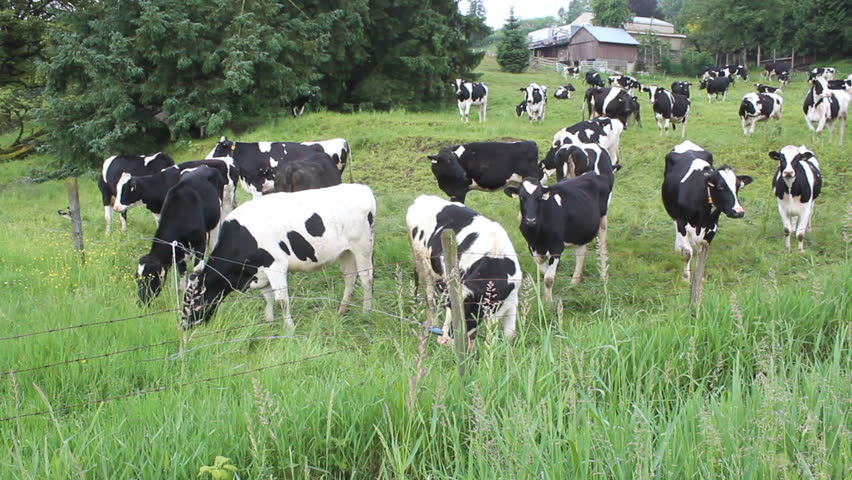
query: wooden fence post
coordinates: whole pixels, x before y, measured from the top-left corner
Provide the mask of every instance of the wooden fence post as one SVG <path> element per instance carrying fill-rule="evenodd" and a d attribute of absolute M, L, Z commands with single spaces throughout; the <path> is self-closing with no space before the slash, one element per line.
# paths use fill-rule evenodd
<path fill-rule="evenodd" d="M 794 47 L 791 51 L 791 71 L 794 70 L 795 66 L 795 51 Z"/>
<path fill-rule="evenodd" d="M 469 341 L 463 311 L 464 313 L 461 280 L 458 267 L 458 253 L 455 232 L 449 229 L 442 231 L 441 240 L 445 263 L 449 297 L 451 307 L 452 325 L 455 351 L 457 357 L 460 377 L 464 377 L 469 345 Z"/>
<path fill-rule="evenodd" d="M 692 274 L 689 305 L 695 312 L 699 309 L 703 292 L 703 285 L 705 268 L 709 250 L 709 245 L 706 241 L 702 241 L 697 245 L 698 251 L 696 255 L 695 267 Z"/>
<path fill-rule="evenodd" d="M 85 263 L 85 258 L 81 218 L 80 207 L 80 203 L 77 177 L 66 177 L 66 184 L 68 195 L 69 207 L 72 225 L 72 237 L 74 249 L 78 252 L 82 263 Z"/>
<path fill-rule="evenodd" d="M 757 65 L 759 69 L 761 65 L 761 46 L 762 45 L 758 44 L 757 49 Z"/>

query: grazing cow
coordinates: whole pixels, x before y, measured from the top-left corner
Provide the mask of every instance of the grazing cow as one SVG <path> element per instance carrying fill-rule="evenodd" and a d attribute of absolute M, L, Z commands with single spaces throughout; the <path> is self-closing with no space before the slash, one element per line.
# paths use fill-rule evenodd
<path fill-rule="evenodd" d="M 217 244 L 207 261 L 189 278 L 182 311 L 182 328 L 190 328 L 208 320 L 225 297 L 234 290 L 241 291 L 248 287 L 261 289 L 266 300 L 265 320 L 274 320 L 274 299 L 282 306 L 285 326 L 294 328 L 289 302 L 287 276 L 289 271 L 315 271 L 339 259 L 344 273 L 344 290 L 338 313 L 343 314 L 348 310 L 357 275 L 364 289 L 363 309 L 371 307 L 373 267 L 372 262 L 376 200 L 369 187 L 358 184 L 342 184 L 333 187 L 290 193 L 273 193 L 242 204 L 229 215 L 222 224 Z"/>
<path fill-rule="evenodd" d="M 578 79 L 581 69 L 578 65 L 573 67 L 564 67 L 562 72 L 563 78 L 567 81 L 570 74 L 574 79 Z"/>
<path fill-rule="evenodd" d="M 486 85 L 482 83 L 478 83 L 466 82 L 460 79 L 456 79 L 452 84 L 456 89 L 456 94 L 459 112 L 464 123 L 468 123 L 471 105 L 479 105 L 479 121 L 480 123 L 486 120 L 487 112 L 487 101 L 488 89 Z"/>
<path fill-rule="evenodd" d="M 607 80 L 610 87 L 614 86 L 622 88 L 629 91 L 628 92 L 632 95 L 636 89 L 642 89 L 642 84 L 637 80 L 633 77 L 625 75 L 611 75 Z"/>
<path fill-rule="evenodd" d="M 438 182 L 439 188 L 448 195 L 451 201 L 464 203 L 466 195 L 470 190 L 494 191 L 505 186 L 509 183 L 518 183 L 526 176 L 542 178 L 542 173 L 538 163 L 538 149 L 534 141 L 517 141 L 515 142 L 477 142 L 451 146 L 442 148 L 437 155 L 429 155 L 432 172 Z"/>
<path fill-rule="evenodd" d="M 555 98 L 560 99 L 571 99 L 571 92 L 575 92 L 575 88 L 571 83 L 558 87 L 554 95 Z"/>
<path fill-rule="evenodd" d="M 774 87 L 762 84 L 763 83 L 754 83 L 757 93 L 781 93 L 782 89 L 778 87 Z"/>
<path fill-rule="evenodd" d="M 769 152 L 769 157 L 780 162 L 774 178 L 774 192 L 777 199 L 778 208 L 784 229 L 786 251 L 791 252 L 790 234 L 795 231 L 800 253 L 804 251 L 804 233 L 809 230 L 813 212 L 815 199 L 819 196 L 822 185 L 822 177 L 818 161 L 813 152 L 803 145 L 799 147 L 788 145 L 781 149 L 781 152 L 773 151 Z"/>
<path fill-rule="evenodd" d="M 301 95 L 292 100 L 288 103 L 288 107 L 291 111 L 294 117 L 300 117 L 304 112 L 305 108 L 307 104 L 315 99 L 316 95 L 315 93 L 311 93 L 306 95 Z"/>
<path fill-rule="evenodd" d="M 315 152 L 309 155 L 286 162 L 280 164 L 274 174 L 274 192 L 295 192 L 332 186 L 341 184 L 341 175 L 330 156 L 322 152 Z"/>
<path fill-rule="evenodd" d="M 315 153 L 324 151 L 323 145 L 319 143 L 308 144 L 296 142 L 234 142 L 222 136 L 219 141 L 206 158 L 218 158 L 231 157 L 239 169 L 241 185 L 246 192 L 256 198 L 275 189 L 274 177 L 276 170 L 281 164 L 301 158 L 311 156 Z"/>
<path fill-rule="evenodd" d="M 239 179 L 238 169 L 229 157 L 221 159 L 208 159 L 184 162 L 164 169 L 151 175 L 137 176 L 131 176 L 128 172 L 121 175 L 116 187 L 116 195 L 113 205 L 113 210 L 117 212 L 123 212 L 132 207 L 141 203 L 157 218 L 158 224 L 160 215 L 167 192 L 178 183 L 182 175 L 197 168 L 204 166 L 218 170 L 224 180 L 223 202 L 224 216 L 236 206 L 235 190 Z"/>
<path fill-rule="evenodd" d="M 773 76 L 778 75 L 779 77 L 783 73 L 787 73 L 789 76 L 790 65 L 786 63 L 780 62 L 770 62 L 765 64 L 762 74 L 767 80 L 771 80 Z"/>
<path fill-rule="evenodd" d="M 515 109 L 517 117 L 520 118 L 522 114 L 526 112 L 526 102 L 527 101 L 523 100 L 517 105 L 516 105 Z"/>
<path fill-rule="evenodd" d="M 782 113 L 783 103 L 783 98 L 779 95 L 772 93 L 748 93 L 743 98 L 739 110 L 744 135 L 747 136 L 754 133 L 757 122 L 766 121 L 771 118 L 780 121 Z"/>
<path fill-rule="evenodd" d="M 160 222 L 157 229 L 149 252 L 139 259 L 136 279 L 139 299 L 142 304 L 147 304 L 160 293 L 167 274 L 174 262 L 177 266 L 176 275 L 183 275 L 186 270 L 186 253 L 195 258 L 196 266 L 202 261 L 208 244 L 212 248 L 215 244 L 217 234 L 222 215 L 224 179 L 218 170 L 205 166 L 200 166 L 181 175 L 177 184 L 168 191 L 165 198 Z"/>
<path fill-rule="evenodd" d="M 593 87 L 604 87 L 604 83 L 599 73 L 594 71 L 587 71 L 585 75 L 585 81 L 588 86 Z"/>
<path fill-rule="evenodd" d="M 642 89 L 649 94 L 650 102 L 654 111 L 660 135 L 665 131 L 667 135 L 670 124 L 673 131 L 676 130 L 676 123 L 679 122 L 683 124 L 682 133 L 682 138 L 684 137 L 690 108 L 690 99 L 686 96 L 668 91 L 663 88 L 652 85 Z"/>
<path fill-rule="evenodd" d="M 727 91 L 729 87 L 733 82 L 731 77 L 726 76 L 715 78 L 705 79 L 700 82 L 700 89 L 706 89 L 708 98 L 708 103 L 711 103 L 713 94 L 718 101 L 719 93 L 723 94 L 722 101 L 726 100 Z"/>
<path fill-rule="evenodd" d="M 605 148 L 609 154 L 614 166 L 619 166 L 618 154 L 620 141 L 620 136 L 624 129 L 623 123 L 619 120 L 605 117 L 598 117 L 592 120 L 579 122 L 555 132 L 550 149 L 542 162 L 542 166 L 549 177 L 555 170 L 558 181 L 566 177 L 579 175 L 590 169 L 581 167 L 577 168 L 562 147 L 566 145 L 575 145 L 593 143 Z"/>
<path fill-rule="evenodd" d="M 565 179 L 551 186 L 542 185 L 537 178 L 526 177 L 520 186 L 507 187 L 504 191 L 508 196 L 520 199 L 521 224 L 520 230 L 537 265 L 544 278 L 544 301 L 552 302 L 552 289 L 560 258 L 566 246 L 579 247 L 576 257 L 576 264 L 571 283 L 576 284 L 581 281 L 588 243 L 598 237 L 601 279 L 607 280 L 607 210 L 614 180 L 612 164 L 606 150 L 595 144 L 570 145 L 567 150 L 570 155 L 596 157 L 595 171 L 590 171 L 576 177 Z"/>
<path fill-rule="evenodd" d="M 623 124 L 626 129 L 628 119 L 634 115 L 638 122 L 639 115 L 638 102 L 635 96 L 631 96 L 624 89 L 613 87 L 595 87 L 587 89 L 585 96 L 584 106 L 588 108 L 590 119 L 600 116 L 612 118 L 618 118 Z"/>
<path fill-rule="evenodd" d="M 803 106 L 806 121 L 810 129 L 815 135 L 821 132 L 827 123 L 830 134 L 830 142 L 833 138 L 834 122 L 840 120 L 840 144 L 843 143 L 845 128 L 850 100 L 850 94 L 843 90 L 832 90 L 828 88 L 828 81 L 821 77 L 815 77 L 805 99 Z"/>
<path fill-rule="evenodd" d="M 511 339 L 515 336 L 519 290 L 521 285 L 522 273 L 518 259 L 509 236 L 500 224 L 488 219 L 462 204 L 452 203 L 438 197 L 422 195 L 407 210 L 406 221 L 419 282 L 425 287 L 430 317 L 435 305 L 435 292 L 442 293 L 446 291 L 447 279 L 445 275 L 447 271 L 440 235 L 446 230 L 455 231 L 458 248 L 458 265 L 462 282 L 464 318 L 468 336 L 474 337 L 481 321 L 492 318 L 500 323 L 506 338 Z M 451 329 L 450 304 L 445 302 L 446 315 L 442 330 L 442 343 L 449 341 Z"/>
<path fill-rule="evenodd" d="M 834 67 L 821 67 L 819 68 L 815 68 L 808 72 L 808 82 L 812 83 L 815 78 L 822 78 L 826 80 L 833 80 L 836 70 Z"/>
<path fill-rule="evenodd" d="M 665 169 L 662 190 L 662 198 L 666 211 L 674 221 L 676 237 L 675 242 L 675 250 L 681 252 L 685 263 L 683 277 L 686 281 L 690 281 L 690 263 L 694 247 L 702 242 L 710 243 L 716 234 L 720 214 L 724 213 L 731 218 L 740 218 L 744 216 L 744 208 L 740 205 L 737 194 L 740 188 L 751 183 L 753 178 L 746 176 L 737 176 L 729 166 L 723 166 L 717 169 L 713 167 L 712 154 L 690 141 L 685 141 L 672 149 L 665 157 Z M 698 257 L 696 265 L 696 270 L 702 270 L 706 258 Z"/>
<path fill-rule="evenodd" d="M 525 109 L 528 115 L 530 121 L 539 121 L 544 120 L 547 98 L 547 87 L 545 86 L 534 83 L 530 83 L 527 87 L 519 88 L 524 94 L 524 102 L 527 104 Z"/>
<path fill-rule="evenodd" d="M 690 95 L 689 90 L 690 85 L 694 85 L 690 82 L 686 81 L 676 81 L 671 84 L 671 92 L 686 96 L 688 99 Z"/>
<path fill-rule="evenodd" d="M 164 168 L 174 165 L 172 158 L 163 151 L 149 156 L 139 155 L 119 155 L 106 158 L 103 163 L 101 175 L 98 181 L 98 187 L 101 193 L 106 225 L 106 234 L 110 233 L 111 229 L 112 207 L 117 193 L 116 186 L 124 173 L 137 176 L 148 175 L 158 172 Z M 126 231 L 126 210 L 120 214 L 122 231 Z"/>
<path fill-rule="evenodd" d="M 726 66 L 716 66 L 708 67 L 703 71 L 702 80 L 717 78 L 727 77 L 731 79 L 731 83 L 734 83 L 735 77 L 737 74 L 744 80 L 748 80 L 748 75 L 747 66 L 730 64 Z"/>
<path fill-rule="evenodd" d="M 785 71 L 778 74 L 778 78 L 779 82 L 782 86 L 786 86 L 789 82 L 790 80 L 790 76 L 789 78 L 790 73 L 789 71 Z"/>

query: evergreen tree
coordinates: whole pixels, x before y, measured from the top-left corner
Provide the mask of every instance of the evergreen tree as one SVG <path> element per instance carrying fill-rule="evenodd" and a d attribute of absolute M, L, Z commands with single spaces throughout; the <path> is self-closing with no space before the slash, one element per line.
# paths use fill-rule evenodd
<path fill-rule="evenodd" d="M 483 0 L 471 0 L 468 11 L 465 19 L 468 24 L 468 37 L 473 47 L 480 47 L 488 36 L 492 33 L 492 29 L 485 24 L 486 18 L 486 12 Z"/>
<path fill-rule="evenodd" d="M 664 14 L 658 7 L 658 3 L 657 0 L 629 0 L 628 7 L 630 11 L 637 16 L 650 17 L 663 18 Z"/>
<path fill-rule="evenodd" d="M 625 22 L 629 21 L 633 16 L 628 8 L 627 0 L 592 0 L 591 5 L 594 16 L 594 21 L 595 25 L 610 27 L 621 28 Z"/>
<path fill-rule="evenodd" d="M 521 73 L 528 67 L 529 61 L 529 53 L 527 40 L 520 28 L 519 19 L 514 16 L 514 9 L 512 8 L 503 28 L 504 36 L 497 50 L 497 61 L 503 71 L 514 73 Z"/>

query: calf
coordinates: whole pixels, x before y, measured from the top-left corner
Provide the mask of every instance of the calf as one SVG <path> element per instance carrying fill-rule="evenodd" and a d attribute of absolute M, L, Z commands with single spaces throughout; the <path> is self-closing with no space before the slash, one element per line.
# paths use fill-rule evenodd
<path fill-rule="evenodd" d="M 306 95 L 301 95 L 288 102 L 288 107 L 292 113 L 294 117 L 300 117 L 304 112 L 305 108 L 307 104 L 315 99 L 316 95 L 315 93 L 311 93 Z"/>
<path fill-rule="evenodd" d="M 406 220 L 419 281 L 425 288 L 430 315 L 435 305 L 435 293 L 445 293 L 447 284 L 446 265 L 440 236 L 446 229 L 455 232 L 458 249 L 458 265 L 462 282 L 464 318 L 469 336 L 473 338 L 481 321 L 491 318 L 500 322 L 506 338 L 511 339 L 515 336 L 517 315 L 518 295 L 521 283 L 522 272 L 510 238 L 500 224 L 488 219 L 464 205 L 449 202 L 438 197 L 422 195 L 407 209 Z M 446 318 L 442 329 L 444 341 L 449 340 L 451 328 L 450 302 L 445 302 Z"/>
<path fill-rule="evenodd" d="M 604 83 L 599 73 L 594 71 L 587 71 L 585 74 L 585 82 L 588 86 L 595 87 L 604 87 Z"/>
<path fill-rule="evenodd" d="M 790 76 L 789 78 L 790 73 L 787 71 L 778 74 L 778 78 L 779 82 L 782 86 L 786 86 L 789 82 L 790 80 Z"/>
<path fill-rule="evenodd" d="M 715 95 L 717 101 L 720 93 L 723 94 L 722 101 L 726 100 L 727 91 L 733 80 L 728 76 L 715 78 L 705 79 L 700 82 L 700 89 L 706 89 L 708 98 L 708 103 L 712 102 L 712 96 Z"/>
<path fill-rule="evenodd" d="M 272 322 L 274 315 L 274 300 L 282 306 L 285 325 L 292 329 L 294 325 L 290 314 L 287 276 L 289 271 L 315 271 L 339 259 L 344 274 L 344 290 L 338 313 L 343 314 L 348 310 L 357 275 L 364 289 L 363 308 L 370 309 L 373 271 L 372 262 L 376 201 L 369 187 L 357 184 L 343 184 L 332 187 L 291 193 L 273 193 L 242 204 L 229 215 L 222 224 L 217 244 L 207 261 L 191 275 L 187 286 L 182 313 L 182 328 L 190 328 L 208 320 L 225 297 L 234 290 L 241 291 L 248 287 L 261 289 L 266 300 L 265 319 Z"/>
<path fill-rule="evenodd" d="M 590 119 L 600 116 L 619 119 L 623 123 L 626 129 L 628 119 L 633 115 L 638 119 L 638 101 L 623 89 L 614 87 L 594 87 L 586 90 L 584 104 L 588 109 Z"/>
<path fill-rule="evenodd" d="M 111 228 L 112 208 L 117 193 L 116 186 L 124 173 L 137 176 L 148 175 L 158 172 L 164 168 L 174 165 L 172 158 L 163 151 L 149 156 L 139 155 L 122 155 L 112 156 L 104 160 L 101 175 L 98 181 L 98 187 L 101 193 L 106 225 L 106 234 L 110 233 Z M 122 211 L 121 216 L 122 231 L 126 231 L 126 211 Z"/>
<path fill-rule="evenodd" d="M 535 83 L 531 83 L 526 87 L 520 89 L 520 91 L 524 92 L 524 100 L 526 104 L 526 111 L 530 121 L 540 121 L 545 119 L 545 111 L 547 99 L 547 87 Z"/>
<path fill-rule="evenodd" d="M 686 81 L 676 81 L 671 84 L 671 92 L 679 94 L 689 98 L 690 94 L 689 91 L 689 87 L 693 83 Z"/>
<path fill-rule="evenodd" d="M 341 184 L 341 175 L 330 156 L 322 152 L 315 152 L 309 156 L 282 163 L 276 170 L 274 176 L 274 192 L 295 192 L 332 186 Z"/>
<path fill-rule="evenodd" d="M 220 171 L 206 166 L 201 166 L 180 176 L 178 183 L 168 191 L 164 203 L 160 222 L 156 231 L 149 253 L 140 258 L 136 275 L 139 299 L 142 304 L 147 304 L 160 293 L 167 274 L 173 263 L 177 265 L 176 275 L 182 275 L 186 272 L 185 252 L 195 258 L 197 264 L 202 261 L 208 244 L 214 245 L 219 224 L 222 218 L 223 192 L 225 183 Z"/>
<path fill-rule="evenodd" d="M 746 176 L 737 176 L 729 166 L 723 166 L 715 170 L 711 153 L 688 140 L 674 147 L 665 157 L 664 180 L 662 186 L 662 200 L 667 212 L 674 222 L 676 235 L 675 250 L 681 252 L 685 263 L 683 277 L 688 282 L 690 278 L 690 263 L 694 247 L 702 242 L 710 243 L 716 234 L 720 214 L 724 213 L 731 218 L 740 218 L 744 216 L 744 210 L 740 204 L 737 195 L 740 188 L 751 183 L 753 178 Z M 696 269 L 702 272 L 706 257 L 699 256 L 696 262 Z"/>
<path fill-rule="evenodd" d="M 808 82 L 811 83 L 816 78 L 822 78 L 826 80 L 833 80 L 836 70 L 834 67 L 821 67 L 819 68 L 815 68 L 808 72 Z"/>
<path fill-rule="evenodd" d="M 625 75 L 612 75 L 607 78 L 609 86 L 614 86 L 622 88 L 629 91 L 628 92 L 632 95 L 636 89 L 642 89 L 642 84 L 633 77 Z"/>
<path fill-rule="evenodd" d="M 479 121 L 480 123 L 486 120 L 487 112 L 487 101 L 488 89 L 486 85 L 482 83 L 478 83 L 466 82 L 460 79 L 456 79 L 452 84 L 456 89 L 456 94 L 459 112 L 463 122 L 468 123 L 470 109 L 472 105 L 479 105 Z"/>
<path fill-rule="evenodd" d="M 432 172 L 436 179 L 441 190 L 449 196 L 451 201 L 464 203 L 466 195 L 470 190 L 494 191 L 505 186 L 509 183 L 518 183 L 526 176 L 542 178 L 542 172 L 538 165 L 538 150 L 534 141 L 517 141 L 515 142 L 477 142 L 451 146 L 442 148 L 437 155 L 429 155 Z"/>
<path fill-rule="evenodd" d="M 523 100 L 515 107 L 516 115 L 519 119 L 520 118 L 522 114 L 526 112 L 526 102 L 527 101 Z"/>
<path fill-rule="evenodd" d="M 778 209 L 784 229 L 786 251 L 791 252 L 790 236 L 795 231 L 800 253 L 804 251 L 804 233 L 809 230 L 813 212 L 815 199 L 819 196 L 822 185 L 822 177 L 818 161 L 812 152 L 803 145 L 799 147 L 788 145 L 781 149 L 780 153 L 776 151 L 769 152 L 769 157 L 780 162 L 774 178 L 774 192 L 777 199 Z"/>
<path fill-rule="evenodd" d="M 575 92 L 575 88 L 570 83 L 565 85 L 558 87 L 554 95 L 555 98 L 560 99 L 571 99 L 571 92 Z"/>
<path fill-rule="evenodd" d="M 741 118 L 743 133 L 747 136 L 754 133 L 757 122 L 766 121 L 771 118 L 780 121 L 782 113 L 783 104 L 783 100 L 781 96 L 773 93 L 748 93 L 743 98 L 739 110 L 739 115 Z"/>
<path fill-rule="evenodd" d="M 778 87 L 774 87 L 762 84 L 763 83 L 754 83 L 757 93 L 781 93 L 782 89 Z"/>
<path fill-rule="evenodd" d="M 184 162 L 164 169 L 151 175 L 137 176 L 132 176 L 128 173 L 123 173 L 116 186 L 116 196 L 112 207 L 115 212 L 124 212 L 129 208 L 141 203 L 153 214 L 159 223 L 159 218 L 167 192 L 177 184 L 183 174 L 203 166 L 218 170 L 225 182 L 223 193 L 223 208 L 225 208 L 225 215 L 236 206 L 235 189 L 239 179 L 238 170 L 229 157 L 222 159 L 208 159 Z"/>
<path fill-rule="evenodd" d="M 563 78 L 567 81 L 570 74 L 574 79 L 578 79 L 581 69 L 578 65 L 573 67 L 564 67 L 562 72 Z"/>
<path fill-rule="evenodd" d="M 850 95 L 843 90 L 829 90 L 827 80 L 821 77 L 815 77 L 805 99 L 803 106 L 806 122 L 809 128 L 815 135 L 821 132 L 827 123 L 830 134 L 830 140 L 833 139 L 834 122 L 840 120 L 840 144 L 843 143 L 845 128 L 850 100 Z"/>
<path fill-rule="evenodd" d="M 607 280 L 607 212 L 614 179 L 611 161 L 605 149 L 593 144 L 568 146 L 568 154 L 583 157 L 596 158 L 595 169 L 573 178 L 568 178 L 548 187 L 541 184 L 537 178 L 527 177 L 519 187 L 507 187 L 504 191 L 508 196 L 520 199 L 521 224 L 520 230 L 537 265 L 544 278 L 543 292 L 545 301 L 552 302 L 552 289 L 560 258 L 566 246 L 579 247 L 576 257 L 576 264 L 571 283 L 576 284 L 581 281 L 588 243 L 598 237 L 601 279 Z"/>
<path fill-rule="evenodd" d="M 578 175 L 587 170 L 578 169 L 570 160 L 562 147 L 566 145 L 575 145 L 591 143 L 596 144 L 606 149 L 614 165 L 619 165 L 618 155 L 620 140 L 620 136 L 624 129 L 623 123 L 619 120 L 605 117 L 598 117 L 592 120 L 582 121 L 557 131 L 554 135 L 550 149 L 542 162 L 542 166 L 549 175 L 555 170 L 558 181 L 565 177 Z"/>
<path fill-rule="evenodd" d="M 686 96 L 668 91 L 661 87 L 653 85 L 642 89 L 649 94 L 649 98 L 656 118 L 660 136 L 664 130 L 667 135 L 670 124 L 673 131 L 676 130 L 676 123 L 679 122 L 683 124 L 682 133 L 682 138 L 684 137 L 690 108 L 690 99 Z"/>

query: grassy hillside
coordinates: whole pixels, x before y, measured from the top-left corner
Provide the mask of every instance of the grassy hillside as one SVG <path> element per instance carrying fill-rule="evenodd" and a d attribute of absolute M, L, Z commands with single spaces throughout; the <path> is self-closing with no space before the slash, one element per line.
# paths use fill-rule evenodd
<path fill-rule="evenodd" d="M 478 342 L 477 360 L 464 382 L 459 380 L 453 352 L 429 340 L 421 354 L 418 323 L 424 320 L 423 300 L 414 296 L 404 214 L 417 194 L 440 194 L 425 157 L 445 145 L 474 140 L 529 139 L 537 142 L 542 156 L 556 130 L 580 120 L 580 98 L 549 102 L 546 121 L 536 125 L 514 117 L 520 87 L 534 81 L 555 88 L 562 78 L 550 71 L 503 75 L 488 57 L 480 68 L 491 91 L 487 124 L 461 124 L 448 86 L 446 110 L 433 113 L 314 113 L 295 120 L 285 115 L 252 131 L 226 135 L 243 141 L 348 138 L 354 150 L 353 181 L 371 185 L 377 196 L 374 311 L 337 316 L 333 305 L 343 292 L 339 269 L 289 277 L 296 334 L 282 338 L 281 323 L 262 324 L 262 300 L 256 292 L 232 294 L 210 323 L 192 332 L 178 332 L 175 291 L 164 292 L 147 311 L 138 308 L 133 278 L 137 259 L 149 249 L 155 222 L 141 207 L 130 211 L 129 231 L 105 236 L 95 171 L 80 179 L 87 263 L 81 265 L 71 251 L 68 222 L 54 213 L 68 204 L 62 182 L 28 183 L 27 172 L 51 160 L 46 156 L 0 165 L 0 283 L 0 369 L 0 382 L 1 478 L 191 478 L 218 455 L 231 458 L 241 478 L 550 479 L 579 478 L 845 478 L 852 477 L 850 339 L 852 184 L 849 150 L 824 136 L 814 141 L 803 120 L 801 104 L 806 88 L 801 75 L 785 90 L 785 115 L 780 124 L 761 124 L 753 138 L 744 139 L 737 114 L 739 100 L 755 80 L 736 83 L 726 102 L 710 103 L 696 85 L 687 138 L 713 152 L 716 161 L 756 178 L 740 195 L 746 218 L 723 220 L 710 251 L 704 303 L 699 315 L 690 315 L 672 225 L 659 200 L 664 157 L 681 135 L 660 136 L 643 96 L 643 128 L 630 126 L 621 139 L 622 168 L 616 179 L 609 224 L 610 282 L 600 282 L 594 257 L 588 260 L 583 284 L 569 287 L 572 259 L 567 254 L 556 280 L 554 307 L 538 302 L 535 269 L 517 227 L 517 203 L 500 193 L 471 192 L 468 205 L 501 223 L 511 235 L 525 271 L 518 339 L 510 346 L 493 327 Z M 776 165 L 766 152 L 804 143 L 817 153 L 826 178 L 804 254 L 785 254 L 781 226 L 770 184 Z M 217 139 L 173 143 L 167 151 L 180 161 L 204 157 Z M 673 78 L 641 78 L 646 83 L 670 84 Z M 406 402 L 418 375 L 413 406 Z M 5 418 L 45 411 L 49 413 L 9 420 Z"/>

